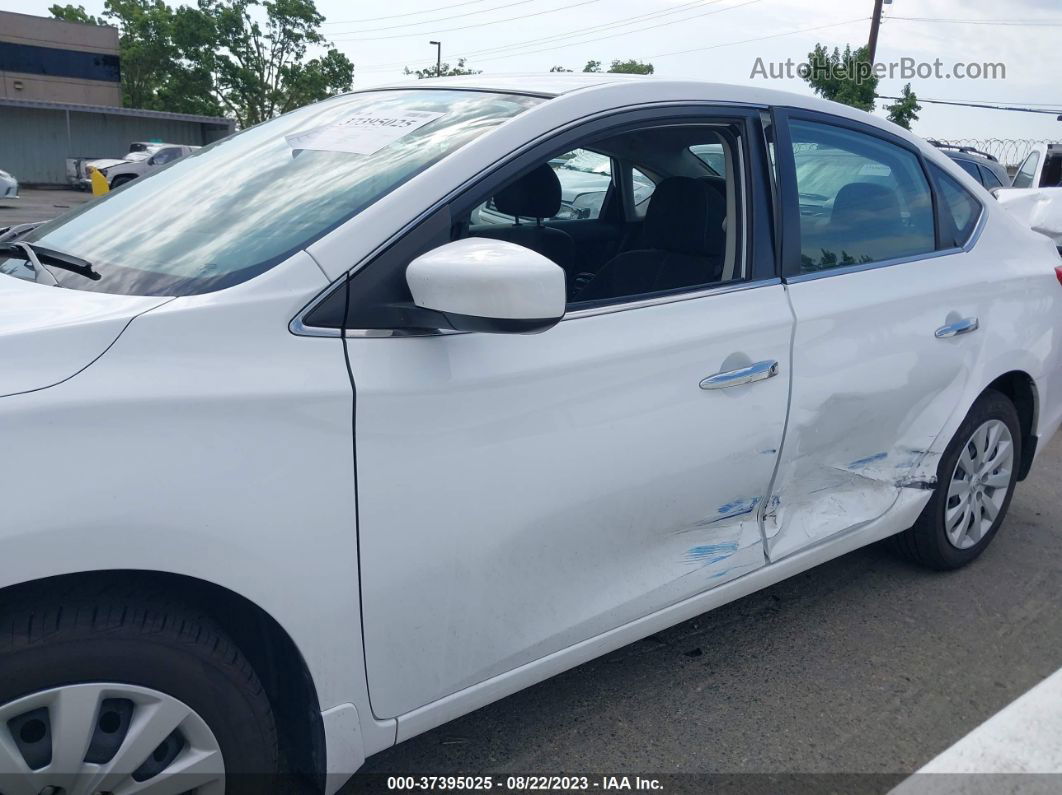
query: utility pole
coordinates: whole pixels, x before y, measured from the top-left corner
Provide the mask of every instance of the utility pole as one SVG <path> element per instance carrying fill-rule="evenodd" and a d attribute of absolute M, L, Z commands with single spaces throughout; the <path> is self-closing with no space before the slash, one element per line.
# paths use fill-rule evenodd
<path fill-rule="evenodd" d="M 437 67 L 436 76 L 439 77 L 441 76 L 441 41 L 430 41 L 429 44 L 436 46 L 437 52 Z"/>
<path fill-rule="evenodd" d="M 875 3 L 868 45 L 869 57 L 869 61 L 872 66 L 875 62 L 879 35 L 879 31 L 883 10 L 883 4 L 884 0 L 875 0 Z"/>

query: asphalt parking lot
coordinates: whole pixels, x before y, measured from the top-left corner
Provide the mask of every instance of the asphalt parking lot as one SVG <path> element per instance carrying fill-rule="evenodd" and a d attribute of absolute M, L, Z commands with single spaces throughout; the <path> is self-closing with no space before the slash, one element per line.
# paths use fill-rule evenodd
<path fill-rule="evenodd" d="M 561 675 L 370 758 L 363 772 L 397 774 L 555 773 L 890 774 L 848 780 L 840 791 L 887 791 L 902 775 L 911 773 L 1059 667 L 1062 662 L 1062 442 L 1058 438 L 1044 452 L 1030 478 L 1018 486 L 1005 526 L 984 555 L 970 567 L 951 573 L 928 572 L 893 556 L 882 544 L 860 550 Z M 345 792 L 356 792 L 370 781 L 356 777 Z M 791 791 L 795 781 L 788 778 L 777 791 Z M 808 786 L 820 792 L 824 781 L 813 779 Z"/>
<path fill-rule="evenodd" d="M 0 199 L 0 228 L 17 224 L 50 219 L 93 198 L 91 193 L 85 191 L 54 189 L 27 188 L 23 187 L 20 191 L 20 198 L 12 201 Z"/>
<path fill-rule="evenodd" d="M 882 544 L 863 549 L 589 663 L 370 758 L 362 772 L 395 774 L 572 773 L 618 774 L 875 774 L 858 779 L 864 791 L 886 791 L 1062 665 L 1062 442 L 1060 437 L 1045 450 L 1030 478 L 1019 486 L 1005 526 L 983 557 L 967 568 L 947 575 L 921 569 L 894 557 Z M 21 201 L 0 206 L 0 226 L 50 217 L 92 197 L 76 191 L 24 190 Z M 358 776 L 343 791 L 350 793 L 377 787 L 380 781 Z M 858 791 L 850 780 L 836 791 Z M 821 791 L 822 779 L 812 779 L 811 789 Z M 793 780 L 787 780 L 779 791 L 793 791 Z"/>

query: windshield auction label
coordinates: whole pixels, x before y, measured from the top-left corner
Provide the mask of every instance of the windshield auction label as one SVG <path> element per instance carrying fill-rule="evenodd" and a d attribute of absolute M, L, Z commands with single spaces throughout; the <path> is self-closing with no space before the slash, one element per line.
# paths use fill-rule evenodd
<path fill-rule="evenodd" d="M 406 111 L 399 114 L 391 114 L 384 112 L 367 112 L 351 115 L 336 122 L 301 133 L 286 136 L 287 143 L 293 149 L 331 151 L 365 155 L 374 153 L 421 127 L 442 116 L 444 112 L 428 112 Z"/>

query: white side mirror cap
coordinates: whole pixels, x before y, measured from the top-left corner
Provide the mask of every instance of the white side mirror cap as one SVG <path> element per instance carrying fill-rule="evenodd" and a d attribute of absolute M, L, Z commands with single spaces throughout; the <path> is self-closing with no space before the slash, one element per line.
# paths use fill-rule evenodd
<path fill-rule="evenodd" d="M 543 331 L 555 325 L 564 316 L 566 301 L 565 273 L 558 265 L 535 251 L 506 241 L 484 238 L 468 238 L 443 245 L 416 258 L 407 266 L 406 277 L 415 305 L 443 314 L 454 329 L 503 333 L 525 333 Z"/>

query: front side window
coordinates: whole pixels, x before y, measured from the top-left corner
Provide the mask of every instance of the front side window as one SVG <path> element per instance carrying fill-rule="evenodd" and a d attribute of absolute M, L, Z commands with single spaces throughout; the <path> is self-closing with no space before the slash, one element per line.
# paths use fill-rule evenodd
<path fill-rule="evenodd" d="M 584 146 L 546 159 L 502 185 L 456 224 L 462 236 L 495 238 L 534 249 L 564 269 L 572 305 L 612 302 L 692 289 L 743 278 L 741 237 L 744 229 L 741 185 L 727 174 L 726 162 L 738 162 L 742 126 L 723 122 L 641 128 L 588 141 Z M 630 201 L 613 201 L 608 197 L 624 195 L 629 189 Z M 718 155 L 716 167 L 709 162 Z"/>
<path fill-rule="evenodd" d="M 913 256 L 934 251 L 935 241 L 932 194 L 918 158 L 908 150 L 871 135 L 836 126 L 811 122 L 793 121 L 790 126 L 794 152 L 797 189 L 799 193 L 802 273 Z"/>
<path fill-rule="evenodd" d="M 1028 188 L 1033 187 L 1036 171 L 1039 164 L 1040 154 L 1038 151 L 1034 151 L 1028 156 L 1019 169 L 1013 180 L 1012 187 L 1017 188 Z"/>
<path fill-rule="evenodd" d="M 63 287 L 140 295 L 188 295 L 221 289 L 250 279 L 284 260 L 460 147 L 543 100 L 539 98 L 473 91 L 415 89 L 365 92 L 340 96 L 293 111 L 199 150 L 151 174 L 34 230 L 24 240 L 89 261 L 102 277 L 96 281 L 59 269 L 55 273 Z"/>

